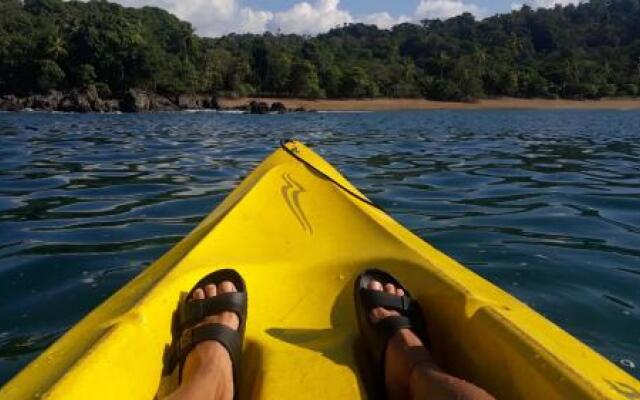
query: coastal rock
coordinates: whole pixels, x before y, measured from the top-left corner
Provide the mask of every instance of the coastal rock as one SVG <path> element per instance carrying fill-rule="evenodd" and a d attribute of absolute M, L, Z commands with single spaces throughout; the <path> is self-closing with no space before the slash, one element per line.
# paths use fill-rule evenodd
<path fill-rule="evenodd" d="M 74 89 L 59 100 L 58 106 L 54 108 L 61 111 L 74 112 L 79 112 L 86 113 L 94 111 L 100 112 L 104 111 L 108 111 L 103 100 L 99 96 L 95 86 L 90 86 L 82 90 Z"/>
<path fill-rule="evenodd" d="M 119 100 L 115 99 L 107 99 L 109 100 L 104 100 L 105 113 L 106 112 L 115 112 L 120 110 L 120 104 Z"/>
<path fill-rule="evenodd" d="M 177 104 L 180 109 L 201 109 L 202 107 L 199 97 L 195 95 L 189 94 L 181 94 L 177 96 Z"/>
<path fill-rule="evenodd" d="M 249 112 L 252 114 L 267 114 L 269 111 L 269 107 L 267 103 L 265 102 L 259 102 L 254 100 L 249 103 Z"/>
<path fill-rule="evenodd" d="M 0 110 L 11 111 L 20 111 L 25 108 L 22 100 L 14 95 L 5 95 L 0 98 Z"/>
<path fill-rule="evenodd" d="M 136 112 L 149 111 L 151 103 L 149 93 L 143 90 L 131 88 L 125 93 L 120 101 L 120 107 L 121 111 L 126 112 Z"/>
<path fill-rule="evenodd" d="M 182 109 L 215 109 L 219 107 L 216 95 L 203 93 L 197 94 L 181 94 L 169 97 L 145 90 L 134 88 L 130 89 L 119 99 L 104 99 L 100 97 L 98 89 L 93 84 L 83 89 L 73 89 L 68 92 L 52 91 L 46 94 L 38 94 L 25 97 L 18 97 L 14 95 L 6 95 L 0 96 L 0 110 L 20 111 L 26 109 L 34 109 L 48 111 L 83 112 L 112 112 L 121 110 L 127 112 L 162 111 L 174 111 Z"/>
<path fill-rule="evenodd" d="M 274 102 L 271 104 L 270 111 L 271 112 L 276 112 L 280 114 L 286 113 L 287 112 L 287 108 L 285 106 L 282 102 Z"/>
<path fill-rule="evenodd" d="M 219 109 L 217 99 L 214 95 L 198 93 L 193 94 L 181 94 L 177 96 L 176 103 L 180 109 Z"/>
<path fill-rule="evenodd" d="M 45 95 L 34 95 L 24 100 L 29 103 L 29 107 L 34 109 L 38 109 L 48 111 L 58 110 L 60 103 L 64 97 L 63 93 L 54 90 Z"/>
<path fill-rule="evenodd" d="M 177 105 L 168 98 L 154 93 L 150 95 L 150 99 L 149 110 L 154 111 L 175 111 L 179 109 Z"/>

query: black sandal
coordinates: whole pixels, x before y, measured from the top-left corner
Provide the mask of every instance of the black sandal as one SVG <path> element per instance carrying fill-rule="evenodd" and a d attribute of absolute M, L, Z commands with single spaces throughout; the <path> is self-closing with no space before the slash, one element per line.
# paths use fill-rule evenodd
<path fill-rule="evenodd" d="M 364 377 L 371 389 L 370 398 L 386 399 L 387 395 L 385 380 L 385 355 L 388 340 L 400 329 L 410 329 L 427 345 L 426 331 L 421 309 L 418 304 L 411 296 L 408 290 L 391 275 L 378 269 L 367 269 L 356 278 L 354 288 L 355 305 L 359 330 L 364 352 L 369 355 L 369 362 L 362 365 Z M 393 295 L 383 291 L 372 290 L 368 288 L 369 283 L 374 280 L 379 282 L 384 286 L 387 282 L 404 291 L 404 296 Z M 390 316 L 373 323 L 370 318 L 371 309 L 381 307 L 399 312 L 400 316 Z"/>
<path fill-rule="evenodd" d="M 202 342 L 211 340 L 219 342 L 227 349 L 232 362 L 234 390 L 234 399 L 238 398 L 241 357 L 247 318 L 247 295 L 245 281 L 235 270 L 225 269 L 213 272 L 196 283 L 187 296 L 180 303 L 173 315 L 172 325 L 173 341 L 169 349 L 165 354 L 164 367 L 164 375 L 171 374 L 177 365 L 179 368 L 179 381 L 181 382 L 182 369 L 187 356 L 196 345 Z M 197 300 L 192 300 L 193 292 L 199 288 L 203 288 L 209 284 L 217 285 L 224 281 L 231 281 L 235 286 L 238 292 L 219 294 L 213 297 Z M 235 330 L 223 324 L 217 323 L 211 323 L 193 327 L 203 322 L 205 318 L 225 311 L 235 312 L 239 319 L 239 328 Z"/>

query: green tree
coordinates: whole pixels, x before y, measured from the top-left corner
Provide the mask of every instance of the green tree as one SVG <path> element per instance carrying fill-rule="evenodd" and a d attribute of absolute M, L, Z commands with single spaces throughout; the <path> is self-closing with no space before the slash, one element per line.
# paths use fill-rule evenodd
<path fill-rule="evenodd" d="M 344 76 L 342 81 L 341 92 L 344 97 L 351 98 L 363 98 L 367 97 L 369 98 L 378 96 L 379 90 L 377 86 L 370 78 L 365 70 L 360 67 L 353 67 L 348 74 Z"/>
<path fill-rule="evenodd" d="M 65 76 L 64 72 L 58 65 L 55 61 L 49 60 L 44 60 L 37 62 L 37 76 L 38 74 L 37 82 L 38 88 L 42 91 L 47 91 L 58 87 L 60 83 L 64 80 Z"/>
<path fill-rule="evenodd" d="M 81 64 L 77 70 L 77 74 L 76 81 L 79 86 L 84 87 L 88 86 L 94 83 L 97 77 L 95 69 L 91 64 Z"/>
<path fill-rule="evenodd" d="M 188 91 L 214 91 L 224 95 L 285 95 L 343 97 L 410 97 L 420 95 L 439 100 L 462 100 L 488 96 L 594 98 L 614 95 L 637 96 L 640 83 L 640 3 L 636 0 L 589 0 L 576 5 L 535 10 L 527 6 L 518 11 L 477 20 L 469 13 L 445 20 L 423 20 L 421 24 L 403 23 L 386 30 L 360 23 L 348 24 L 317 36 L 233 34 L 218 38 L 203 38 L 196 35 L 191 25 L 156 7 L 130 8 L 105 1 L 21 0 L 0 0 L 0 94 L 12 93 L 22 95 L 52 89 L 65 89 L 97 83 L 105 84 L 116 96 L 133 87 L 165 92 Z"/>
<path fill-rule="evenodd" d="M 305 60 L 292 64 L 289 89 L 290 94 L 296 97 L 313 98 L 324 97 L 325 93 L 320 89 L 319 80 L 315 66 L 310 62 Z"/>

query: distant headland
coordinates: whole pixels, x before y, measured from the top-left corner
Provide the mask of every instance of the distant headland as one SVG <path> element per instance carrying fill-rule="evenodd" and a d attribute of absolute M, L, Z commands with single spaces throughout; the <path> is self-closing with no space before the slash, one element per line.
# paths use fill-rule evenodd
<path fill-rule="evenodd" d="M 373 107 L 431 108 L 431 100 L 434 108 L 471 108 L 494 104 L 501 106 L 528 104 L 519 100 L 489 100 L 506 98 L 535 99 L 528 105 L 611 107 L 635 107 L 632 99 L 640 94 L 640 2 L 627 0 L 591 1 L 575 5 L 535 10 L 526 6 L 517 11 L 477 20 L 469 13 L 448 19 L 399 24 L 389 29 L 357 23 L 345 25 L 316 36 L 261 34 L 233 34 L 218 38 L 196 36 L 191 25 L 156 7 L 130 8 L 104 1 L 8 0 L 0 2 L 0 110 L 37 109 L 67 111 L 155 111 L 219 107 L 218 98 L 243 98 L 309 99 L 316 108 L 343 107 L 351 99 L 374 99 L 360 104 Z"/>

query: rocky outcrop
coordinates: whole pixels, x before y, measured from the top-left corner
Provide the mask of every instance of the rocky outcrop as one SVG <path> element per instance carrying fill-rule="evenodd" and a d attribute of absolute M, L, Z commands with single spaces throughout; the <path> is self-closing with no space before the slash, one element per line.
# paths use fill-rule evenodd
<path fill-rule="evenodd" d="M 83 90 L 73 90 L 64 96 L 60 100 L 56 109 L 61 111 L 76 112 L 81 112 L 85 113 L 90 112 L 110 112 L 119 110 L 119 106 L 114 107 L 115 103 L 113 101 L 101 99 L 95 86 L 90 86 Z M 40 107 L 32 107 L 36 109 Z"/>
<path fill-rule="evenodd" d="M 21 111 L 25 108 L 23 102 L 23 100 L 19 98 L 14 95 L 5 95 L 0 98 L 0 110 L 11 111 Z"/>
<path fill-rule="evenodd" d="M 108 112 L 120 110 L 118 102 L 110 99 L 106 100 L 100 98 L 96 89 L 94 86 L 90 86 L 85 89 L 75 89 L 67 93 L 63 93 L 59 91 L 51 91 L 47 94 L 39 94 L 21 98 L 11 95 L 7 95 L 0 97 L 0 110 L 17 111 L 28 109 L 51 111 L 84 112 Z"/>
<path fill-rule="evenodd" d="M 149 93 L 143 90 L 135 89 L 129 89 L 125 93 L 120 101 L 120 110 L 124 112 L 138 112 L 149 111 L 151 102 L 150 98 Z"/>
<path fill-rule="evenodd" d="M 172 101 L 168 98 L 164 96 L 154 93 L 150 93 L 149 98 L 150 102 L 148 111 L 175 111 L 180 108 Z"/>
<path fill-rule="evenodd" d="M 282 101 L 276 101 L 270 104 L 259 100 L 253 100 L 248 103 L 227 108 L 221 108 L 215 95 L 206 93 L 184 93 L 169 95 L 163 95 L 153 92 L 136 88 L 129 89 L 118 99 L 105 99 L 101 98 L 95 86 L 91 85 L 84 89 L 75 89 L 68 92 L 51 91 L 47 94 L 39 94 L 26 97 L 19 97 L 12 95 L 6 95 L 0 96 L 0 110 L 13 111 L 20 111 L 27 109 L 50 111 L 85 112 L 113 112 L 117 111 L 130 112 L 141 112 L 174 111 L 189 109 L 219 109 L 239 111 L 252 114 L 283 114 L 289 112 L 307 112 L 303 107 L 288 109 Z"/>
<path fill-rule="evenodd" d="M 218 104 L 217 99 L 214 95 L 208 94 L 180 94 L 170 97 L 166 97 L 159 94 L 138 89 L 129 89 L 124 95 L 120 103 L 120 107 L 122 111 L 127 112 L 162 111 L 171 111 L 189 109 L 218 109 Z"/>
<path fill-rule="evenodd" d="M 176 103 L 180 109 L 218 109 L 219 107 L 217 99 L 214 95 L 206 94 L 179 94 L 176 99 Z"/>
<path fill-rule="evenodd" d="M 52 91 L 47 94 L 40 94 L 23 97 L 8 95 L 0 96 L 0 110 L 13 111 L 20 111 L 26 109 L 49 111 L 92 112 L 112 112 L 116 111 L 133 112 L 160 111 L 174 111 L 182 109 L 214 109 L 218 108 L 217 96 L 210 94 L 180 94 L 165 96 L 152 92 L 135 88 L 129 89 L 118 99 L 102 99 L 95 86 L 90 86 L 84 89 L 74 89 L 68 92 Z"/>
<path fill-rule="evenodd" d="M 287 111 L 287 109 L 285 105 L 281 102 L 273 102 L 270 107 L 270 112 L 275 112 L 281 114 L 286 113 Z"/>
<path fill-rule="evenodd" d="M 35 109 L 39 109 L 48 111 L 52 111 L 58 109 L 60 103 L 64 97 L 63 93 L 58 91 L 52 91 L 47 95 L 35 95 L 27 98 L 25 102 L 28 103 L 27 107 Z"/>
<path fill-rule="evenodd" d="M 249 107 L 248 107 L 250 115 L 251 114 L 267 114 L 269 111 L 269 105 L 265 102 L 259 102 L 254 100 L 249 103 Z"/>
<path fill-rule="evenodd" d="M 287 109 L 286 105 L 282 102 L 278 101 L 269 104 L 263 101 L 253 100 L 248 103 L 243 105 L 236 105 L 229 107 L 221 107 L 218 109 L 225 111 L 243 111 L 250 114 L 282 114 L 290 112 L 312 112 L 315 110 L 307 110 L 302 107 Z"/>

